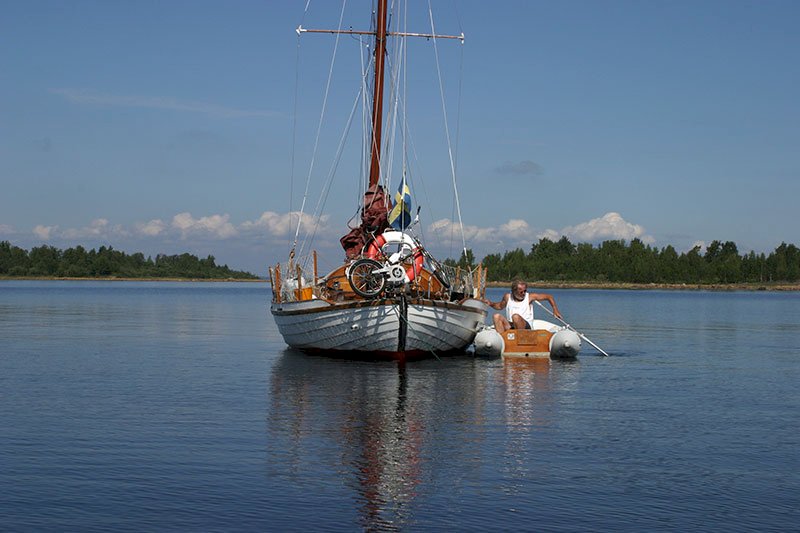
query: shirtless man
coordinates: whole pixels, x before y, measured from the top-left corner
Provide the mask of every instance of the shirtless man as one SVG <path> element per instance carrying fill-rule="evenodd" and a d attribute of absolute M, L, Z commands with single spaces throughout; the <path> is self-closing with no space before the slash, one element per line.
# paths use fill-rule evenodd
<path fill-rule="evenodd" d="M 484 303 L 497 310 L 506 310 L 505 316 L 500 313 L 494 313 L 493 320 L 496 331 L 501 334 L 509 329 L 531 329 L 533 320 L 533 301 L 548 301 L 553 310 L 553 314 L 558 318 L 562 317 L 553 298 L 550 294 L 538 293 L 527 293 L 527 283 L 516 279 L 511 286 L 511 292 L 505 294 L 500 302 L 492 302 L 487 299 L 483 299 Z"/>

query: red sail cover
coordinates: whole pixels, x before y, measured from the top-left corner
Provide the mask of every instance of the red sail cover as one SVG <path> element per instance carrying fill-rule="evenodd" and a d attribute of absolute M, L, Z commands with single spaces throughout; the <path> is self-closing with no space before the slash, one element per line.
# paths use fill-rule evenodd
<path fill-rule="evenodd" d="M 381 186 L 377 184 L 369 188 L 365 193 L 360 226 L 354 228 L 347 234 L 340 239 L 341 244 L 345 251 L 347 259 L 352 259 L 361 254 L 366 243 L 376 235 L 381 233 L 388 228 L 387 214 L 392 207 L 391 202 Z"/>

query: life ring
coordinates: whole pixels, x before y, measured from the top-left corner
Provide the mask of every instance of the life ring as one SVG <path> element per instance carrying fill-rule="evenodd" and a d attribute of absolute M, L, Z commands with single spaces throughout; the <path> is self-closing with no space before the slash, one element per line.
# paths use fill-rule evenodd
<path fill-rule="evenodd" d="M 365 257 L 371 259 L 377 260 L 383 257 L 382 247 L 389 244 L 403 245 L 409 247 L 412 251 L 413 263 L 407 267 L 405 271 L 408 283 L 413 281 L 418 273 L 422 270 L 424 261 L 424 255 L 422 249 L 412 237 L 405 233 L 398 231 L 386 231 L 371 241 L 365 252 Z"/>

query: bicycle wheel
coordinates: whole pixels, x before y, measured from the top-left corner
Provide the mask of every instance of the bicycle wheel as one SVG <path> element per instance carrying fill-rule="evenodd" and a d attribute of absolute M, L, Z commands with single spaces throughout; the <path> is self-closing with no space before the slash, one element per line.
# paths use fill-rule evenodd
<path fill-rule="evenodd" d="M 354 292 L 358 295 L 364 298 L 373 298 L 379 295 L 383 289 L 386 281 L 383 273 L 375 273 L 375 271 L 381 269 L 382 265 L 379 262 L 372 259 L 363 258 L 357 260 L 351 264 L 348 273 L 348 280 Z"/>

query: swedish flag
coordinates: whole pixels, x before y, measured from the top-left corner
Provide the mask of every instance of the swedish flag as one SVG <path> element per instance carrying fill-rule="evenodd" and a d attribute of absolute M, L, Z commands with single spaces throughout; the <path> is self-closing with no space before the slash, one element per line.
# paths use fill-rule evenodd
<path fill-rule="evenodd" d="M 395 204 L 388 217 L 388 221 L 393 228 L 401 231 L 411 225 L 411 203 L 412 203 L 410 191 L 404 175 L 402 181 L 395 196 Z"/>

